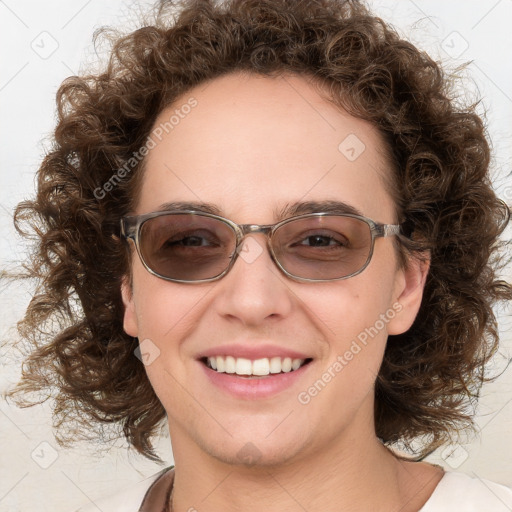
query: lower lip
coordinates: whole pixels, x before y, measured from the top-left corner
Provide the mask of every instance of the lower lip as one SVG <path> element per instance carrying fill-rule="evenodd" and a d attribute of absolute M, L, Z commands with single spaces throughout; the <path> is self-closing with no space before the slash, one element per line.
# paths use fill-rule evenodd
<path fill-rule="evenodd" d="M 254 399 L 267 398 L 275 395 L 293 386 L 307 370 L 311 362 L 300 367 L 299 369 L 285 373 L 273 374 L 264 377 L 254 378 L 241 377 L 236 374 L 220 373 L 211 369 L 202 362 L 199 362 L 207 376 L 214 385 L 236 397 L 249 400 Z"/>

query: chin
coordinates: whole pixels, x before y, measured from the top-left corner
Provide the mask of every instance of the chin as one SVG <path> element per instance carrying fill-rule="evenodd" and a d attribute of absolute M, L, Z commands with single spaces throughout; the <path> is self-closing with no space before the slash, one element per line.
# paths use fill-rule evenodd
<path fill-rule="evenodd" d="M 209 455 L 221 462 L 228 465 L 247 469 L 268 468 L 276 467 L 290 464 L 296 456 L 298 449 L 291 452 L 288 446 L 286 447 L 263 446 L 256 441 L 247 441 L 238 445 L 234 445 L 220 450 L 218 446 L 212 447 L 209 451 Z"/>
<path fill-rule="evenodd" d="M 270 430 L 266 428 L 258 433 L 253 429 L 249 432 L 239 432 L 232 437 L 226 435 L 221 443 L 218 439 L 202 439 L 201 445 L 210 456 L 225 464 L 249 468 L 281 466 L 291 463 L 298 457 L 303 458 L 308 445 L 302 431 L 294 434 L 290 432 L 274 432 L 269 435 Z"/>

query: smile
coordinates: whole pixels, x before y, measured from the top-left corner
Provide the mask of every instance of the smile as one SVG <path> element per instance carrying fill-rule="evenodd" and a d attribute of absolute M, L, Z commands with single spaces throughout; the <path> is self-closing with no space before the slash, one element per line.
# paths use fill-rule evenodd
<path fill-rule="evenodd" d="M 203 358 L 203 363 L 209 368 L 219 373 L 235 374 L 239 376 L 252 377 L 264 377 L 273 374 L 287 373 L 295 371 L 311 361 L 311 359 L 302 359 L 286 357 L 281 357 L 261 358 L 254 360 L 240 357 L 236 358 L 232 356 L 219 356 Z"/>

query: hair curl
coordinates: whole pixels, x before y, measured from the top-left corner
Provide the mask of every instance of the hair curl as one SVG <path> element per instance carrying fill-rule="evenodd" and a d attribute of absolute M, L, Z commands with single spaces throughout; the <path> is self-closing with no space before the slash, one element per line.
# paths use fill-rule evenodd
<path fill-rule="evenodd" d="M 101 73 L 69 77 L 57 93 L 58 119 L 52 147 L 39 168 L 36 199 L 18 204 L 14 221 L 19 232 L 37 235 L 29 268 L 30 276 L 38 278 L 39 286 L 18 329 L 34 346 L 24 365 L 22 379 L 13 393 L 20 404 L 29 405 L 27 392 L 54 389 L 56 427 L 64 427 L 72 418 L 82 430 L 98 424 L 120 424 L 129 443 L 149 458 L 156 458 L 150 441 L 165 413 L 147 378 L 143 365 L 133 354 L 138 343 L 123 331 L 123 306 L 120 293 L 121 279 L 130 273 L 128 253 L 116 237 L 120 218 L 134 207 L 143 171 L 143 161 L 100 200 L 95 192 L 144 145 L 157 115 L 183 93 L 199 84 L 236 70 L 273 76 L 288 72 L 311 77 L 328 86 L 332 103 L 376 126 L 386 141 L 393 163 L 392 191 L 399 217 L 412 229 L 411 239 L 401 238 L 401 252 L 430 253 L 431 263 L 420 311 L 410 331 L 398 336 L 390 336 L 376 384 L 375 423 L 377 435 L 387 444 L 428 436 L 427 450 L 449 440 L 453 432 L 473 426 L 470 410 L 488 373 L 483 370 L 499 344 L 493 305 L 498 301 L 512 299 L 512 286 L 496 278 L 499 267 L 499 236 L 509 219 L 509 209 L 494 194 L 489 177 L 490 152 L 483 123 L 473 107 L 457 108 L 450 92 L 450 82 L 437 64 L 355 0 L 321 0 L 297 2 L 290 0 L 194 0 L 162 3 L 155 22 L 115 40 L 107 67 Z M 60 428 L 61 443 L 77 436 Z"/>

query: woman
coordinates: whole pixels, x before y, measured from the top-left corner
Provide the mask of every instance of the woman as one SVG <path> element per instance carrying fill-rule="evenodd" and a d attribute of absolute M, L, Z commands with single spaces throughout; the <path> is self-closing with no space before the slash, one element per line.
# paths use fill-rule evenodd
<path fill-rule="evenodd" d="M 485 377 L 484 368 L 498 344 L 493 304 L 512 298 L 512 287 L 497 278 L 497 241 L 509 218 L 509 210 L 496 196 L 489 183 L 489 151 L 481 119 L 469 109 L 460 111 L 449 100 L 449 89 L 438 66 L 356 2 L 231 1 L 220 4 L 204 0 L 181 4 L 173 22 L 170 4 L 163 4 L 157 21 L 116 42 L 108 68 L 101 74 L 67 79 L 58 92 L 59 117 L 54 147 L 40 167 L 37 198 L 17 207 L 16 225 L 32 224 L 40 237 L 32 272 L 43 279 L 42 288 L 30 305 L 22 328 L 25 335 L 37 337 L 53 318 L 60 321 L 45 343 L 29 357 L 18 393 L 58 386 L 57 416 L 78 410 L 84 421 L 121 422 L 128 441 L 140 452 L 155 459 L 150 440 L 163 420 L 168 423 L 176 467 L 101 505 L 102 510 L 185 511 L 250 510 L 371 510 L 388 511 L 497 510 L 512 505 L 512 490 L 395 454 L 393 446 L 421 438 L 424 454 L 450 441 L 459 430 L 472 427 L 469 410 Z"/>

